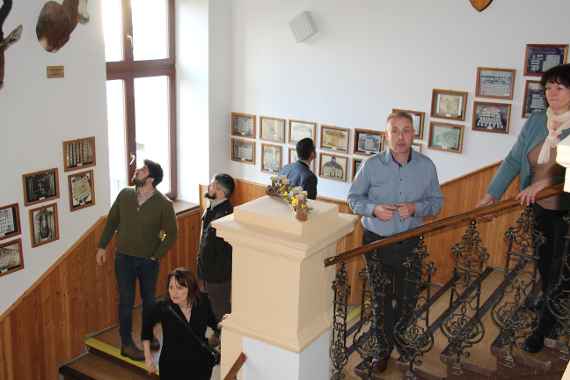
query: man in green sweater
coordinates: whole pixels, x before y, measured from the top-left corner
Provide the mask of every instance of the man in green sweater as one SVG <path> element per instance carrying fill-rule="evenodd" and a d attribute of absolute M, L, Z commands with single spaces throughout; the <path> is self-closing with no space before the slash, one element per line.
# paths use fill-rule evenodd
<path fill-rule="evenodd" d="M 142 314 L 143 320 L 155 302 L 155 291 L 159 270 L 159 259 L 164 256 L 177 238 L 177 229 L 175 213 L 171 202 L 155 188 L 163 179 L 163 171 L 160 165 L 150 160 L 144 160 L 144 166 L 136 170 L 133 179 L 136 188 L 126 188 L 121 191 L 112 206 L 108 216 L 106 225 L 101 237 L 96 257 L 97 265 L 103 265 L 106 261 L 106 247 L 117 231 L 117 249 L 115 257 L 115 269 L 119 293 L 119 316 L 121 343 L 121 354 L 135 360 L 144 360 L 144 352 L 134 344 L 132 337 L 132 309 L 134 304 L 136 280 L 139 280 L 141 297 L 143 302 Z M 158 342 L 154 341 L 151 347 L 158 350 Z"/>

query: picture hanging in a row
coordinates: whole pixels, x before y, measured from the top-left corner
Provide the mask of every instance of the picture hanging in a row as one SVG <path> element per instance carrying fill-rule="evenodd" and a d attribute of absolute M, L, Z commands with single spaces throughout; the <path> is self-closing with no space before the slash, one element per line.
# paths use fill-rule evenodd
<path fill-rule="evenodd" d="M 0 244 L 0 276 L 1 276 L 20 270 L 24 268 L 23 252 L 22 247 L 22 243 L 21 239 L 17 239 Z"/>
<path fill-rule="evenodd" d="M 7 239 L 15 236 L 20 235 L 21 231 L 20 222 L 19 205 L 16 203 L 0 207 L 0 240 Z"/>

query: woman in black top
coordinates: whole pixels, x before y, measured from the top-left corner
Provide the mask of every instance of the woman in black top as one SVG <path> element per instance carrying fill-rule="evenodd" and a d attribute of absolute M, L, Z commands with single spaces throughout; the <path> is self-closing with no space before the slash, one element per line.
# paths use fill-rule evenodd
<path fill-rule="evenodd" d="M 157 302 L 143 323 L 143 343 L 146 365 L 149 373 L 156 373 L 150 348 L 150 342 L 153 337 L 153 327 L 158 323 L 162 323 L 163 339 L 162 349 L 159 360 L 160 379 L 175 379 L 210 380 L 212 369 L 209 352 L 195 338 L 201 339 L 207 344 L 205 337 L 206 326 L 217 329 L 217 323 L 206 295 L 200 292 L 194 274 L 185 268 L 177 268 L 168 274 L 168 299 Z M 194 337 L 188 330 L 190 328 L 194 333 Z"/>

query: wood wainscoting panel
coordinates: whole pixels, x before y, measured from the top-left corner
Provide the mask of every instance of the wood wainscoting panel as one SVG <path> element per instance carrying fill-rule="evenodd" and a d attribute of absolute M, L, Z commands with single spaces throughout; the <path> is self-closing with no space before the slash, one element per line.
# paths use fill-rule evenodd
<path fill-rule="evenodd" d="M 82 340 L 88 334 L 96 332 L 118 323 L 118 296 L 114 271 L 114 241 L 109 245 L 106 264 L 100 267 L 95 264 L 95 254 L 106 218 L 101 218 L 28 290 L 5 312 L 0 317 L 0 380 L 57 380 L 59 366 L 77 356 L 86 349 Z M 179 266 L 191 267 L 195 272 L 200 229 L 200 211 L 197 207 L 192 210 L 177 215 L 179 237 L 175 245 L 162 260 L 157 288 L 157 294 L 164 294 L 166 290 L 166 275 L 172 269 Z M 138 290 L 136 303 L 140 303 L 140 296 Z"/>

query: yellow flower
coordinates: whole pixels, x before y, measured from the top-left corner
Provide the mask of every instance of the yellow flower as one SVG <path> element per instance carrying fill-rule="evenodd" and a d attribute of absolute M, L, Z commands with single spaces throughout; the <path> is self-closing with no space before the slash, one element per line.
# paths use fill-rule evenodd
<path fill-rule="evenodd" d="M 298 201 L 297 198 L 293 198 L 291 201 L 291 205 L 294 207 L 296 207 L 298 205 Z"/>

